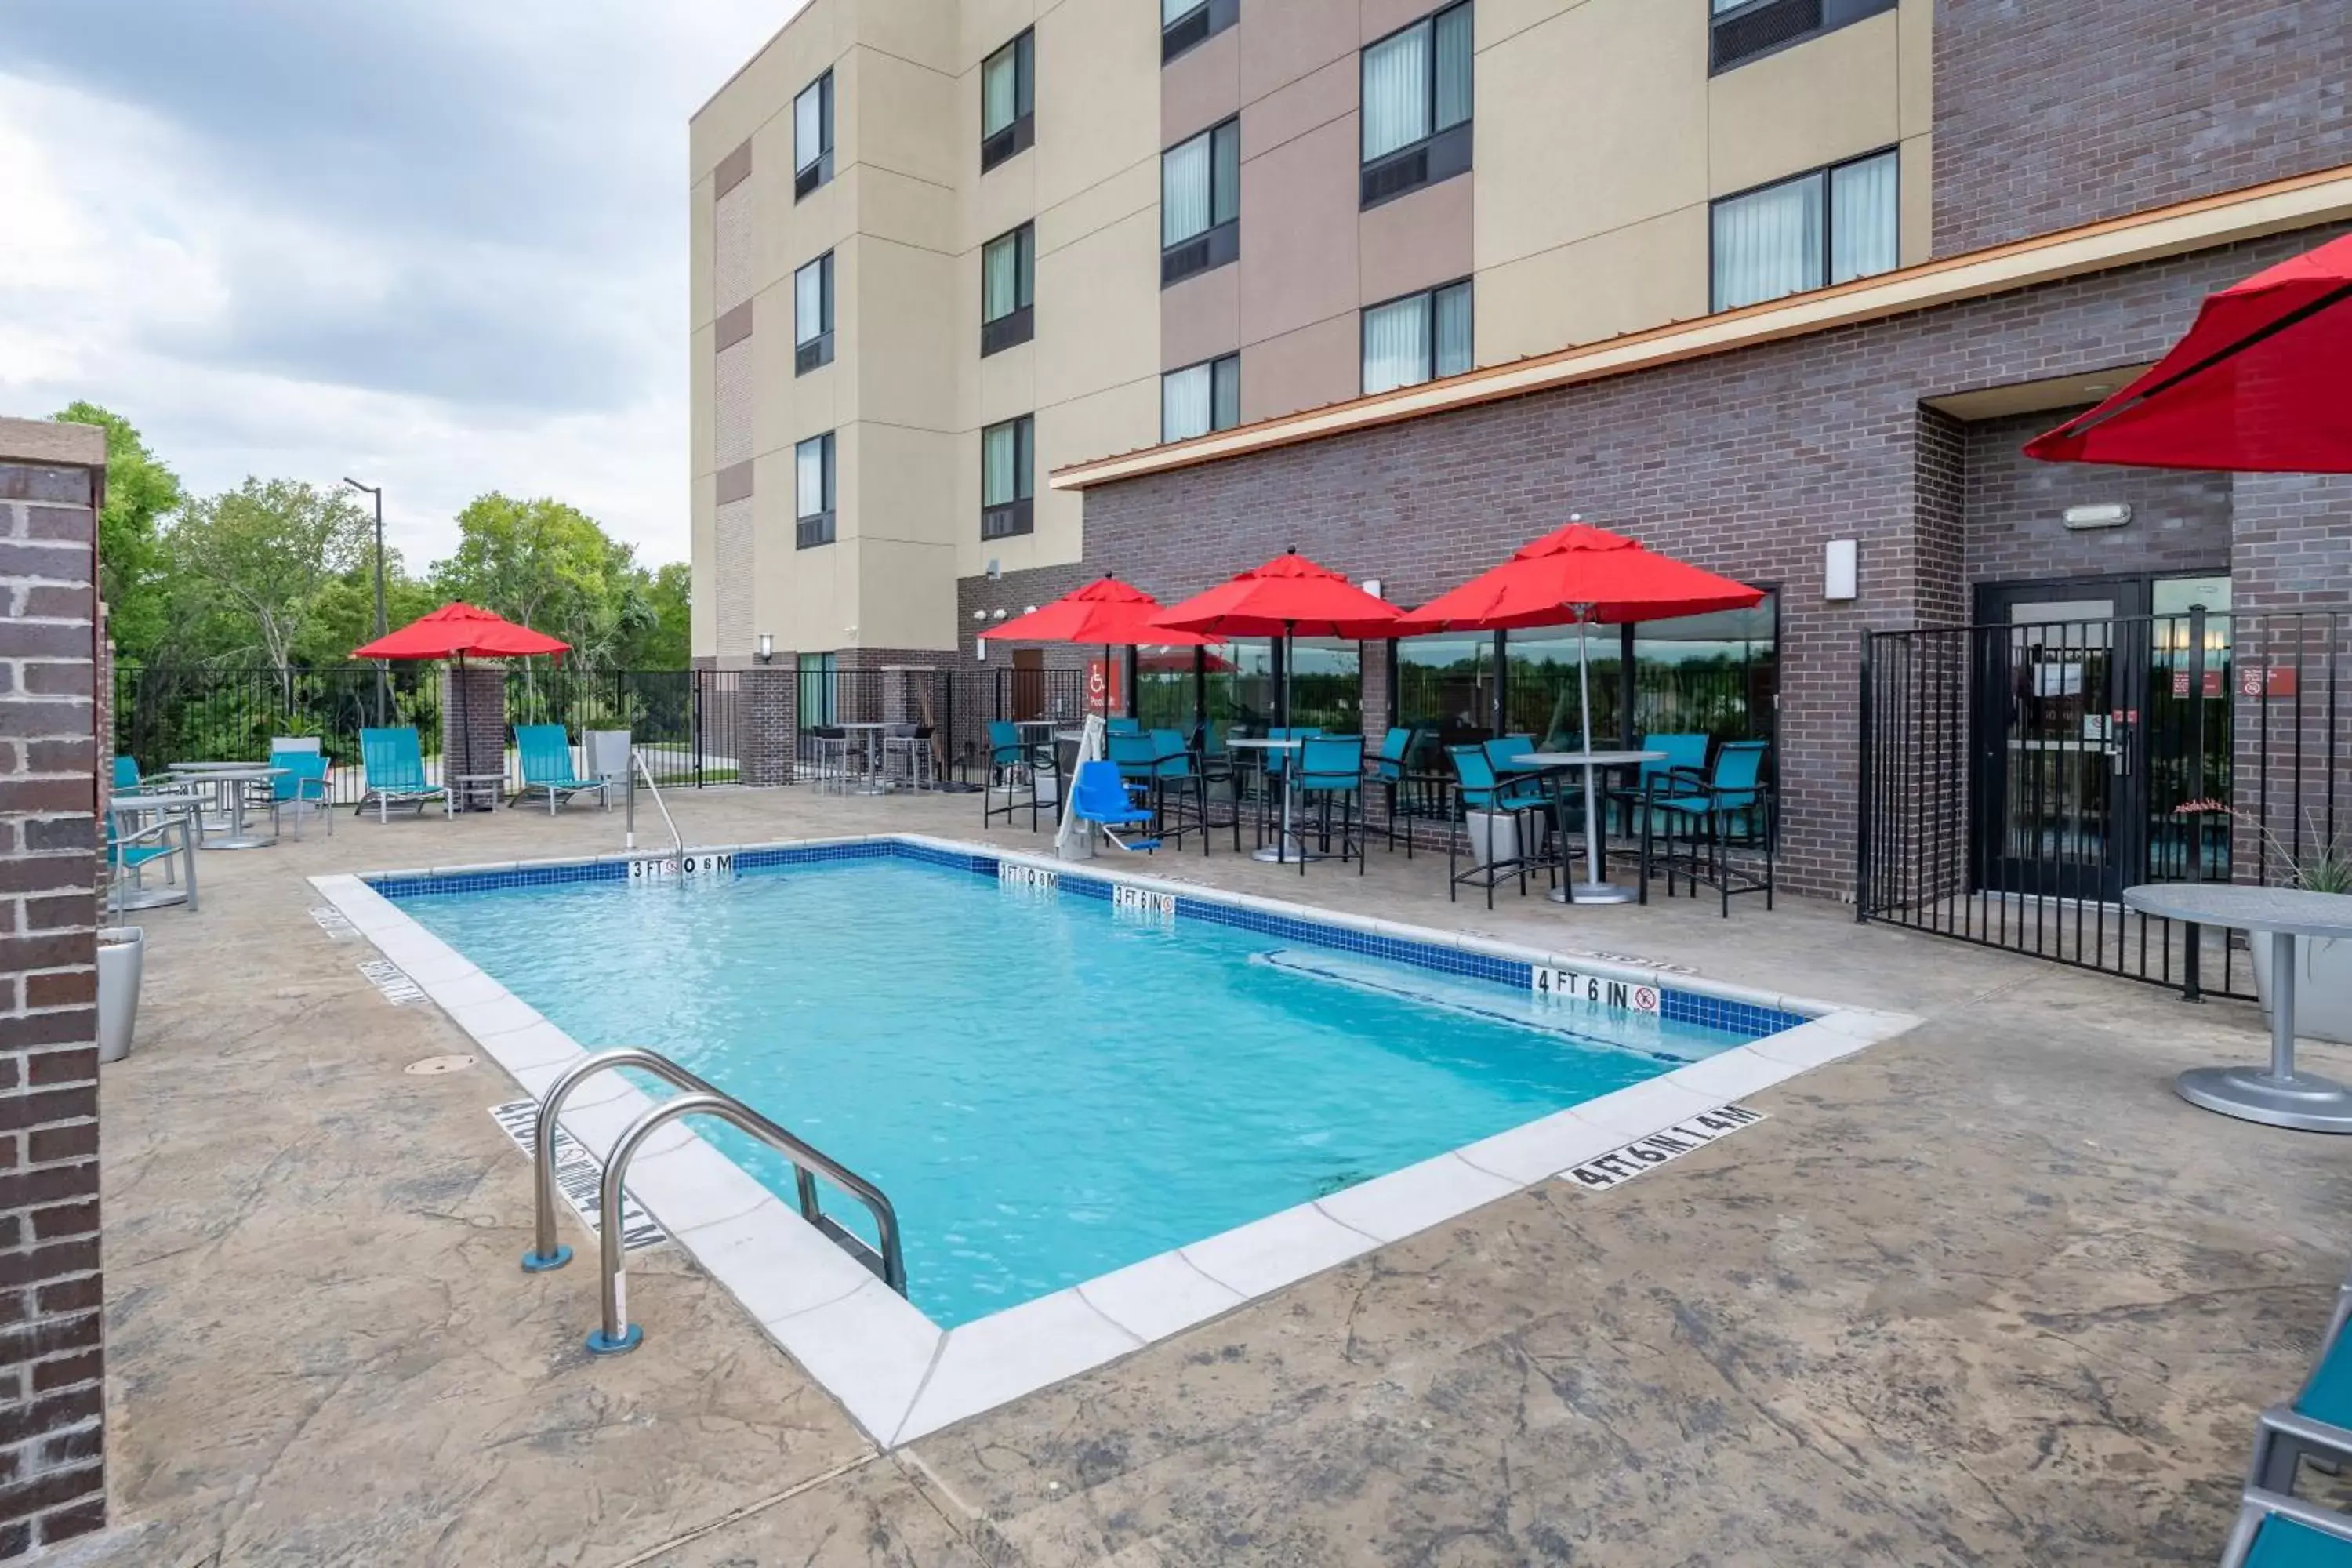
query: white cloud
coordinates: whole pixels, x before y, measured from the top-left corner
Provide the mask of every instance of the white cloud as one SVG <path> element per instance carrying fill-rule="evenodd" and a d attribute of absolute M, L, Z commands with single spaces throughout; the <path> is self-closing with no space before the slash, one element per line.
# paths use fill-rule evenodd
<path fill-rule="evenodd" d="M 454 511 L 483 489 L 559 496 L 584 508 L 654 562 L 688 550 L 686 130 L 688 116 L 798 7 L 798 0 L 709 0 L 692 7 L 514 0 L 491 7 L 448 0 L 374 8 L 310 7 L 301 0 L 185 7 L 180 0 L 10 0 L 20 47 L 0 71 L 0 202 L 10 233 L 0 251 L 0 412 L 39 416 L 84 396 L 124 413 L 196 490 L 229 488 L 248 473 L 332 482 L 346 473 L 384 486 L 388 535 L 415 564 L 449 549 Z"/>

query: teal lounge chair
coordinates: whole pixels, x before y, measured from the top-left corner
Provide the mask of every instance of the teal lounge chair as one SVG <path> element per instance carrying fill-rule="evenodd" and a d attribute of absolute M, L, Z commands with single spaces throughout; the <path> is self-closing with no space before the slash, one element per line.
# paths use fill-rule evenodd
<path fill-rule="evenodd" d="M 2221 1568 L 2352 1568 L 2352 1519 L 2287 1496 L 2251 1487 L 2242 1495 L 2242 1510 L 2221 1557 Z"/>
<path fill-rule="evenodd" d="M 380 822 L 388 822 L 388 810 L 394 805 L 415 805 L 421 817 L 427 804 L 437 801 L 442 805 L 446 820 L 450 814 L 450 799 L 446 788 L 429 782 L 425 773 L 417 731 L 413 727 L 361 730 L 361 745 L 364 775 L 362 794 L 355 808 L 355 815 L 362 814 L 370 803 L 378 806 Z"/>
<path fill-rule="evenodd" d="M 1081 762 L 1075 774 L 1070 805 L 1072 816 L 1101 829 L 1107 840 L 1118 847 L 1132 852 L 1155 851 L 1160 841 L 1155 837 L 1130 841 L 1118 836 L 1122 828 L 1150 828 L 1155 820 L 1151 812 L 1132 803 L 1117 763 L 1101 760 Z"/>
<path fill-rule="evenodd" d="M 565 726 L 559 724 L 515 725 L 522 781 L 513 801 L 518 805 L 537 791 L 547 799 L 551 817 L 574 796 L 592 793 L 597 795 L 603 808 L 609 811 L 611 781 L 600 779 L 583 780 L 576 776 Z"/>

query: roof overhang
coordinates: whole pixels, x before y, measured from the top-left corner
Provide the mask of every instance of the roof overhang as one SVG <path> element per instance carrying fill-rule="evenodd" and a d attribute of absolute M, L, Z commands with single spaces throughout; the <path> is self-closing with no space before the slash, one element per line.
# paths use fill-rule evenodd
<path fill-rule="evenodd" d="M 1773 302 L 1661 327 L 1173 443 L 1064 467 L 1050 475 L 1051 489 L 1074 489 L 1204 464 L 1244 454 L 1699 358 L 2352 217 L 2352 164 L 1931 261 Z"/>

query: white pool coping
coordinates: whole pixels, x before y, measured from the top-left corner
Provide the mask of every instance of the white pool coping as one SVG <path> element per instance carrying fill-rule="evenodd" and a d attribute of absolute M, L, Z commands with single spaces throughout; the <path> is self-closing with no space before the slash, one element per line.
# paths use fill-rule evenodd
<path fill-rule="evenodd" d="M 1024 852 L 911 833 L 695 847 L 694 854 L 897 841 L 1080 876 L 1389 937 L 1725 998 L 1807 1016 L 1810 1021 L 1448 1152 L 950 1330 L 941 1330 L 690 1128 L 672 1122 L 643 1147 L 627 1173 L 628 1191 L 877 1444 L 889 1449 L 1118 1358 L 1370 1251 L 1558 1176 L 1587 1161 L 1916 1026 L 1919 1018 L 1762 991 L 1577 952 L 1539 949 Z M 554 866 L 663 858 L 636 853 L 311 877 L 313 886 L 535 1100 L 590 1052 L 369 885 L 391 878 L 491 873 Z M 614 1074 L 589 1079 L 567 1100 L 562 1123 L 601 1161 L 653 1100 Z M 583 1331 L 594 1321 L 594 1247 L 579 1248 Z"/>

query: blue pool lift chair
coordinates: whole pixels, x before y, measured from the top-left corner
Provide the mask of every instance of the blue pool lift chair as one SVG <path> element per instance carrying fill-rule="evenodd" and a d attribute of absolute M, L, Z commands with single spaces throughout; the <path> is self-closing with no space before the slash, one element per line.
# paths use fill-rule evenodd
<path fill-rule="evenodd" d="M 581 780 L 575 774 L 572 750 L 565 727 L 560 724 L 514 725 L 522 782 L 514 797 L 516 805 L 537 791 L 546 798 L 551 817 L 572 798 L 583 794 L 595 794 L 603 808 L 609 810 L 612 781 L 602 779 Z"/>
<path fill-rule="evenodd" d="M 1070 807 L 1073 817 L 1099 828 L 1111 845 L 1132 853 L 1156 850 L 1160 842 L 1157 837 L 1130 840 L 1119 837 L 1122 829 L 1152 827 L 1156 818 L 1151 811 L 1133 802 L 1116 762 L 1092 760 L 1080 763 L 1074 776 Z"/>
<path fill-rule="evenodd" d="M 2221 1558 L 2221 1568 L 2352 1568 L 2352 1519 L 2289 1496 L 2250 1486 L 2242 1494 L 2242 1508 Z"/>
<path fill-rule="evenodd" d="M 392 805 L 415 805 L 421 818 L 427 805 L 436 801 L 443 806 L 446 820 L 450 816 L 450 797 L 446 788 L 427 781 L 418 732 L 414 727 L 393 728 L 364 728 L 360 731 L 364 785 L 354 813 L 361 816 L 371 803 L 378 806 L 380 822 L 388 822 L 388 811 Z"/>

